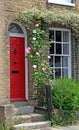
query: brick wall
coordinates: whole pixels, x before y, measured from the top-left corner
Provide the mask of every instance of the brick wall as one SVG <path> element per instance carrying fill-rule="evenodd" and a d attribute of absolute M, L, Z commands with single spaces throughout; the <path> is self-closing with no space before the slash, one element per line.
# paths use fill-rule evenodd
<path fill-rule="evenodd" d="M 0 1 L 0 103 L 5 103 L 6 102 L 7 104 L 9 97 L 9 59 L 8 46 L 8 42 L 9 44 L 8 39 L 6 34 L 5 36 L 5 20 L 4 9 L 4 5 L 3 1 Z"/>
<path fill-rule="evenodd" d="M 26 9 L 37 8 L 41 10 L 42 8 L 42 10 L 46 8 L 49 9 L 51 9 L 55 7 L 55 8 L 68 9 L 68 10 L 73 9 L 78 9 L 79 4 L 79 0 L 76 0 L 77 4 L 76 2 L 76 6 L 75 8 L 71 7 L 60 6 L 51 4 L 47 4 L 47 0 L 0 0 L 0 104 L 3 104 L 9 102 L 10 96 L 10 76 L 9 72 L 10 74 L 9 68 L 10 70 L 10 55 L 9 51 L 10 45 L 9 39 L 8 28 L 11 22 L 15 21 L 18 17 L 19 16 L 19 12 L 26 10 Z M 76 58 L 76 54 L 74 52 L 74 48 L 75 40 L 72 44 L 72 59 L 73 57 L 72 64 L 72 71 L 73 69 L 76 71 L 73 71 L 72 75 L 75 79 L 78 78 L 79 80 L 79 68 L 78 70 L 79 66 L 79 60 L 78 55 Z M 29 74 L 29 94 L 31 98 L 32 92 L 33 89 L 31 87 L 32 83 L 32 79 L 31 72 Z M 77 76 L 76 74 L 77 71 Z"/>

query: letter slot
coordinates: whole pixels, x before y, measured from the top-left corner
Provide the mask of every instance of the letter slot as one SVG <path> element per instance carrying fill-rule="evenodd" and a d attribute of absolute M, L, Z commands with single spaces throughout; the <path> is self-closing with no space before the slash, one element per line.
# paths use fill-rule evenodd
<path fill-rule="evenodd" d="M 20 72 L 17 70 L 12 70 L 12 74 L 18 74 Z"/>

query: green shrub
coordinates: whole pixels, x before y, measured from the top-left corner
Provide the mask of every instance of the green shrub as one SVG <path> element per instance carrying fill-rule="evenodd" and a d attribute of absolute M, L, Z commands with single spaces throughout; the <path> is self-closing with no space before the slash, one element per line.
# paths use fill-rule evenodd
<path fill-rule="evenodd" d="M 14 130 L 13 127 L 14 123 L 13 122 L 5 124 L 2 122 L 0 122 L 0 130 Z"/>
<path fill-rule="evenodd" d="M 53 83 L 51 93 L 52 101 L 53 107 L 54 105 L 54 110 L 52 116 L 53 114 L 52 119 L 52 123 L 55 124 L 60 125 L 58 124 L 62 125 L 66 125 L 73 122 L 75 119 L 76 112 L 79 104 L 79 83 L 75 83 L 77 82 L 73 80 L 66 77 L 65 77 L 61 79 L 58 79 Z"/>

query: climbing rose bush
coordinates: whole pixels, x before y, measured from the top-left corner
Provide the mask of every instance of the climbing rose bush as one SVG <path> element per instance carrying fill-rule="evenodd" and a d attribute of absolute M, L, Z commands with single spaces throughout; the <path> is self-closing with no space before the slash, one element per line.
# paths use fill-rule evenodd
<path fill-rule="evenodd" d="M 42 31 L 41 26 L 38 22 L 37 24 L 35 24 L 34 28 L 31 33 L 31 35 L 29 41 L 30 44 L 28 45 L 30 46 L 25 49 L 26 54 L 26 58 L 31 59 L 32 59 L 33 76 L 33 87 L 42 88 L 46 85 L 49 84 L 50 84 L 51 69 L 49 65 L 49 60 L 51 57 L 49 55 L 49 50 L 50 44 L 48 39 L 50 38 L 48 37 L 49 35 L 47 31 L 48 30 L 43 30 Z"/>

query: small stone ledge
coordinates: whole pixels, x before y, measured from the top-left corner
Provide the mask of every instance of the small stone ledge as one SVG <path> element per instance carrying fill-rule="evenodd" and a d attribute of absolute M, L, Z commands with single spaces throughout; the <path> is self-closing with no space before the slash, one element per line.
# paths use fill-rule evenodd
<path fill-rule="evenodd" d="M 0 105 L 0 122 L 7 123 L 11 122 L 12 120 L 12 106 L 9 104 L 5 105 Z"/>

